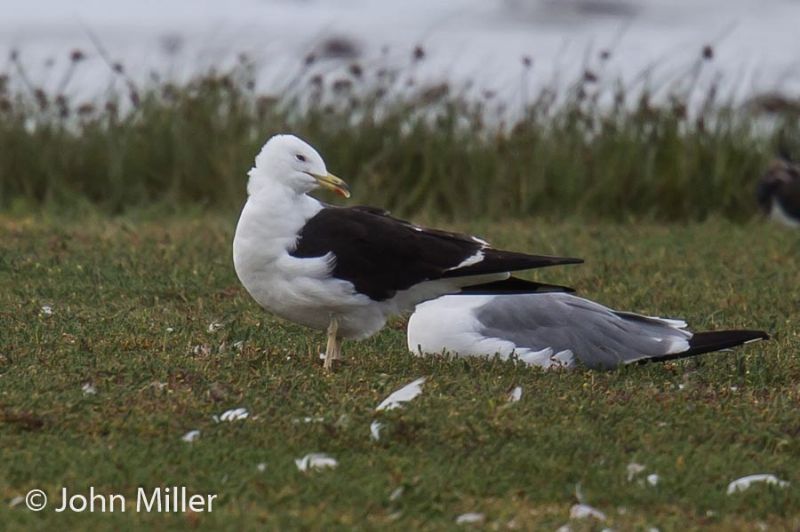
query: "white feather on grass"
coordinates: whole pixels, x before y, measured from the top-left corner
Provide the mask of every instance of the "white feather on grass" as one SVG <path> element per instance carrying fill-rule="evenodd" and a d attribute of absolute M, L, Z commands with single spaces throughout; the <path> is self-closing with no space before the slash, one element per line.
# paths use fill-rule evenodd
<path fill-rule="evenodd" d="M 480 523 L 485 520 L 485 516 L 481 513 L 470 512 L 459 515 L 455 520 L 456 524 L 469 524 Z"/>
<path fill-rule="evenodd" d="M 213 419 L 218 422 L 223 421 L 229 421 L 227 422 L 242 420 L 246 419 L 249 415 L 249 412 L 245 408 L 241 408 L 231 409 L 224 412 L 219 416 L 213 416 Z"/>
<path fill-rule="evenodd" d="M 338 466 L 338 461 L 327 454 L 321 453 L 309 453 L 301 458 L 295 459 L 295 463 L 298 469 L 302 472 L 313 470 L 317 471 L 328 468 L 334 468 Z"/>
<path fill-rule="evenodd" d="M 635 462 L 627 465 L 626 472 L 627 470 L 627 480 L 630 482 L 640 473 L 644 472 L 647 468 L 643 465 Z"/>
<path fill-rule="evenodd" d="M 781 480 L 772 474 L 753 474 L 735 480 L 730 483 L 727 488 L 727 494 L 729 495 L 747 490 L 753 483 L 760 483 L 771 484 L 781 488 L 789 487 L 789 482 Z"/>
<path fill-rule="evenodd" d="M 191 430 L 182 436 L 182 440 L 189 443 L 193 442 L 199 438 L 201 433 L 200 430 Z"/>
<path fill-rule="evenodd" d="M 370 426 L 371 439 L 375 441 L 380 441 L 380 433 L 385 425 L 377 421 L 373 421 Z"/>
<path fill-rule="evenodd" d="M 603 521 L 607 518 L 604 513 L 593 507 L 585 504 L 574 504 L 570 510 L 570 519 L 579 519 L 594 518 Z"/>
<path fill-rule="evenodd" d="M 406 385 L 392 393 L 377 406 L 376 411 L 388 410 L 392 410 L 403 406 L 403 403 L 410 401 L 422 393 L 422 385 L 426 379 L 425 377 L 421 377 Z"/>

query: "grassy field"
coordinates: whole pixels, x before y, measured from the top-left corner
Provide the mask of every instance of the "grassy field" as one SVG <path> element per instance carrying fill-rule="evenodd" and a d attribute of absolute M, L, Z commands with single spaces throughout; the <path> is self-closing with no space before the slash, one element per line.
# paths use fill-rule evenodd
<path fill-rule="evenodd" d="M 572 520 L 573 530 L 698 529 L 792 529 L 800 526 L 800 417 L 800 357 L 795 318 L 800 310 L 797 234 L 758 222 L 733 225 L 719 218 L 700 224 L 630 224 L 528 221 L 457 224 L 452 227 L 477 232 L 506 247 L 585 257 L 586 265 L 539 272 L 539 279 L 576 286 L 585 295 L 620 308 L 688 319 L 696 329 L 737 327 L 764 328 L 774 336 L 770 342 L 678 363 L 627 368 L 616 372 L 544 372 L 497 361 L 410 357 L 401 319 L 368 341 L 345 344 L 347 364 L 332 376 L 323 373 L 318 357 L 324 336 L 266 315 L 248 297 L 235 278 L 229 253 L 235 217 L 212 215 L 168 219 L 90 217 L 66 221 L 38 215 L 0 218 L 0 521 L 1 529 L 129 529 L 147 525 L 167 529 L 207 528 L 230 529 L 452 529 L 463 512 L 482 512 L 486 529 L 555 529 L 567 522 L 578 488 L 587 503 L 607 513 L 606 522 Z M 190 492 L 219 494 L 213 512 L 168 515 L 133 513 L 136 489 L 186 485 Z M 62 487 L 85 494 L 91 485 L 100 493 L 126 495 L 127 513 L 55 513 Z M 376 405 L 393 390 L 421 376 L 428 376 L 422 395 L 402 409 L 376 414 Z M 758 485 L 741 494 L 726 496 L 727 484 L 740 476 L 768 472 L 792 483 L 786 489 Z M 327 452 L 340 463 L 336 469 L 301 474 L 293 460 L 312 452 Z M 16 499 L 36 487 L 50 496 L 50 507 L 36 514 Z M 242 406 L 250 416 L 237 422 L 215 422 L 211 417 Z M 371 440 L 369 427 L 374 418 L 386 424 L 379 442 Z M 628 482 L 626 467 L 636 461 L 647 470 Z M 510 403 L 506 395 L 516 385 L 524 389 L 520 402 Z M 190 430 L 201 431 L 195 442 L 181 441 Z M 660 475 L 656 487 L 643 481 L 651 472 Z"/>

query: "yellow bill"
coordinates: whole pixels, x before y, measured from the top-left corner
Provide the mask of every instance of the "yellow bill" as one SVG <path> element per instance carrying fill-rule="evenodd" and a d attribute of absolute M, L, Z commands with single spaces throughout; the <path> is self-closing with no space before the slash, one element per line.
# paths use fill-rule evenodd
<path fill-rule="evenodd" d="M 349 198 L 351 194 L 347 183 L 335 175 L 328 173 L 327 175 L 309 174 L 323 187 L 329 189 L 346 198 Z"/>

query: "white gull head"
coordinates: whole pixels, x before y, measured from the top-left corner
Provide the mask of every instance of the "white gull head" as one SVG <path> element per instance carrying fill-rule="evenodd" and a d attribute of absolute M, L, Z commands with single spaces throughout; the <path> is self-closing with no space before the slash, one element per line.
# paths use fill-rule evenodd
<path fill-rule="evenodd" d="M 254 196 L 264 189 L 276 186 L 283 186 L 297 194 L 304 194 L 322 186 L 349 198 L 349 191 L 346 184 L 340 179 L 328 173 L 324 160 L 314 148 L 296 136 L 283 134 L 271 137 L 262 148 L 255 160 L 255 166 L 248 172 L 249 178 L 247 189 L 250 196 Z"/>

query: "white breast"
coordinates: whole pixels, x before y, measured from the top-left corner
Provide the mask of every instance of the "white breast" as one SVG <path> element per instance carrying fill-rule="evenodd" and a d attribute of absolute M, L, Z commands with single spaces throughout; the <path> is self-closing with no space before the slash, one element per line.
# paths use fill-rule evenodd
<path fill-rule="evenodd" d="M 772 207 L 770 213 L 772 219 L 789 227 L 793 227 L 795 228 L 800 227 L 800 221 L 797 220 L 789 216 L 781 206 L 776 198 L 772 198 Z"/>
<path fill-rule="evenodd" d="M 283 189 L 276 187 L 251 195 L 244 207 L 237 226 L 233 243 L 233 260 L 236 273 L 248 293 L 264 308 L 291 321 L 321 330 L 326 329 L 333 314 L 339 318 L 341 335 L 347 337 L 365 336 L 378 330 L 385 321 L 385 316 L 368 311 L 371 301 L 368 297 L 355 293 L 352 283 L 331 277 L 334 257 L 330 255 L 316 258 L 299 258 L 289 255 L 296 245 L 297 235 L 307 221 L 323 208 L 317 200 L 305 195 L 297 195 Z"/>

